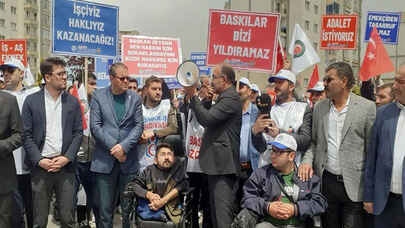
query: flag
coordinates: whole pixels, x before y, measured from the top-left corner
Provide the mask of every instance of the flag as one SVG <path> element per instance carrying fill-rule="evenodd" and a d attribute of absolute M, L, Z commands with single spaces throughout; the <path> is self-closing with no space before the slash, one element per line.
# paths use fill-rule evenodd
<path fill-rule="evenodd" d="M 88 128 L 87 126 L 87 122 L 85 116 L 85 107 L 83 103 L 80 98 L 78 89 L 77 88 L 76 84 L 74 84 L 71 90 L 71 95 L 72 95 L 78 99 L 80 105 L 82 117 L 82 123 L 83 131 L 84 131 Z"/>
<path fill-rule="evenodd" d="M 35 84 L 35 80 L 30 70 L 30 68 L 29 63 L 24 73 L 24 77 L 23 80 L 24 84 L 26 87 L 30 87 L 34 85 Z"/>
<path fill-rule="evenodd" d="M 295 28 L 289 48 L 289 53 L 293 56 L 292 61 L 292 65 L 291 69 L 296 75 L 316 63 L 320 62 L 320 59 L 317 53 L 312 46 L 309 39 L 299 25 L 300 24 L 295 24 Z"/>
<path fill-rule="evenodd" d="M 277 53 L 276 58 L 276 68 L 275 73 L 278 73 L 282 68 L 283 70 L 284 64 L 285 56 L 283 48 L 281 42 L 280 37 L 278 37 Z"/>
<path fill-rule="evenodd" d="M 375 26 L 371 33 L 365 54 L 362 65 L 361 65 L 359 73 L 360 79 L 362 81 L 366 81 L 375 76 L 380 75 L 384 73 L 396 71 L 390 59 L 376 28 Z"/>
<path fill-rule="evenodd" d="M 319 77 L 318 66 L 316 63 L 315 66 L 309 82 L 307 89 L 310 89 L 314 87 L 319 80 Z"/>

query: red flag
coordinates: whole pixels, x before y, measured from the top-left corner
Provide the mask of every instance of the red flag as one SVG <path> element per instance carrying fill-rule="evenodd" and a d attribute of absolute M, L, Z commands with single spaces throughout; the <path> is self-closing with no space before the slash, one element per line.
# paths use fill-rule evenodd
<path fill-rule="evenodd" d="M 84 106 L 79 97 L 79 93 L 77 88 L 76 85 L 77 84 L 74 84 L 71 90 L 71 95 L 77 98 L 79 102 L 81 110 L 82 118 L 82 124 L 83 130 L 87 129 L 87 123 L 86 119 L 84 115 Z"/>
<path fill-rule="evenodd" d="M 319 80 L 318 66 L 316 63 L 311 77 L 309 82 L 307 90 L 308 89 L 310 89 L 314 87 Z"/>
<path fill-rule="evenodd" d="M 285 58 L 284 51 L 282 47 L 281 40 L 280 42 L 280 37 L 278 37 L 277 53 L 276 64 L 276 68 L 275 73 L 277 73 L 282 69 L 284 68 L 284 62 Z"/>
<path fill-rule="evenodd" d="M 389 57 L 376 28 L 374 27 L 369 39 L 364 59 L 359 72 L 360 80 L 362 81 L 366 81 L 373 77 L 380 75 L 384 73 L 396 71 Z"/>

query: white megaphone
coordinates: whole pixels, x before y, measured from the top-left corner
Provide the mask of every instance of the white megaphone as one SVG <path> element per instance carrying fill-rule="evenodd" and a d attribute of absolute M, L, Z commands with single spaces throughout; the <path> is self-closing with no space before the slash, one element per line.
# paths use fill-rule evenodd
<path fill-rule="evenodd" d="M 184 87 L 189 87 L 194 86 L 197 82 L 198 84 L 200 74 L 198 66 L 192 61 L 190 60 L 185 60 L 182 64 L 181 63 L 177 69 L 176 77 L 180 85 Z"/>

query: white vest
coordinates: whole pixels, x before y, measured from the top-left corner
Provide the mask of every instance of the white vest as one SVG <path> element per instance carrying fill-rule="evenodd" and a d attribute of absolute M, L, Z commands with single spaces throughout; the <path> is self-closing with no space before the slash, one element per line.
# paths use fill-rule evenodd
<path fill-rule="evenodd" d="M 153 108 L 147 108 L 142 104 L 143 111 L 144 125 L 144 131 L 149 130 L 158 130 L 166 128 L 168 124 L 168 116 L 171 106 L 169 99 L 163 99 L 159 105 Z M 156 147 L 159 142 L 158 138 L 154 137 L 147 140 L 149 141 L 145 144 L 138 144 L 138 150 L 142 157 L 140 160 L 141 169 L 145 168 L 149 165 L 153 164 L 155 156 L 156 151 Z"/>
<path fill-rule="evenodd" d="M 201 126 L 196 117 L 193 111 L 190 108 L 188 116 L 188 121 L 186 133 L 186 152 L 188 159 L 187 168 L 187 172 L 202 173 L 199 162 L 199 158 L 200 148 L 202 143 L 202 139 L 204 131 L 204 127 Z"/>

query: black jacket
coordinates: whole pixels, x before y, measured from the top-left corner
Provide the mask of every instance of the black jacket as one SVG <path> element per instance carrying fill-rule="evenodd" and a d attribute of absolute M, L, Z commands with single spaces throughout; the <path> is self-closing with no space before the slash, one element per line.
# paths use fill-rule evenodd
<path fill-rule="evenodd" d="M 278 200 L 281 194 L 281 189 L 280 184 L 276 182 L 278 181 L 282 184 L 284 183 L 279 171 L 275 169 L 272 165 L 268 165 L 261 168 L 256 169 L 250 177 L 245 183 L 243 189 L 242 208 L 246 208 L 253 211 L 261 217 L 267 216 L 268 212 L 267 208 L 269 203 Z M 327 207 L 327 202 L 325 197 L 320 192 L 320 177 L 314 176 L 308 181 L 304 182 L 299 179 L 295 172 L 293 179 L 294 184 L 298 186 L 299 190 L 297 200 L 299 218 L 304 221 L 309 217 L 323 213 Z"/>
<path fill-rule="evenodd" d="M 34 167 L 38 166 L 38 162 L 42 159 L 41 153 L 44 145 L 46 133 L 46 117 L 45 106 L 44 89 L 43 89 L 27 97 L 24 103 L 22 111 L 22 117 L 24 129 L 24 147 L 28 161 L 27 160 L 29 167 Z M 82 141 L 82 136 L 83 132 L 82 127 L 82 119 L 80 105 L 77 98 L 65 92 L 61 95 L 62 109 L 62 135 L 63 139 L 62 146 L 62 155 L 67 157 L 71 162 L 66 166 L 67 170 L 73 172 L 74 170 L 72 165 L 75 160 Z"/>
<path fill-rule="evenodd" d="M 239 175 L 240 171 L 239 151 L 240 149 L 240 136 L 242 117 L 242 105 L 238 94 L 233 86 L 232 86 L 218 96 L 215 104 L 208 108 L 201 102 L 197 96 L 192 97 L 190 104 L 190 108 L 194 111 L 198 121 L 205 129 L 200 150 L 200 157 L 199 159 L 201 168 L 204 173 L 210 175 L 219 175 L 234 174 Z"/>
<path fill-rule="evenodd" d="M 17 188 L 17 178 L 15 164 L 13 155 L 13 151 L 22 145 L 22 125 L 20 113 L 17 101 L 14 96 L 4 92 L 0 92 L 0 102 L 1 106 L 0 111 L 0 182 L 2 186 L 0 189 L 0 194 L 4 194 L 8 193 Z"/>

